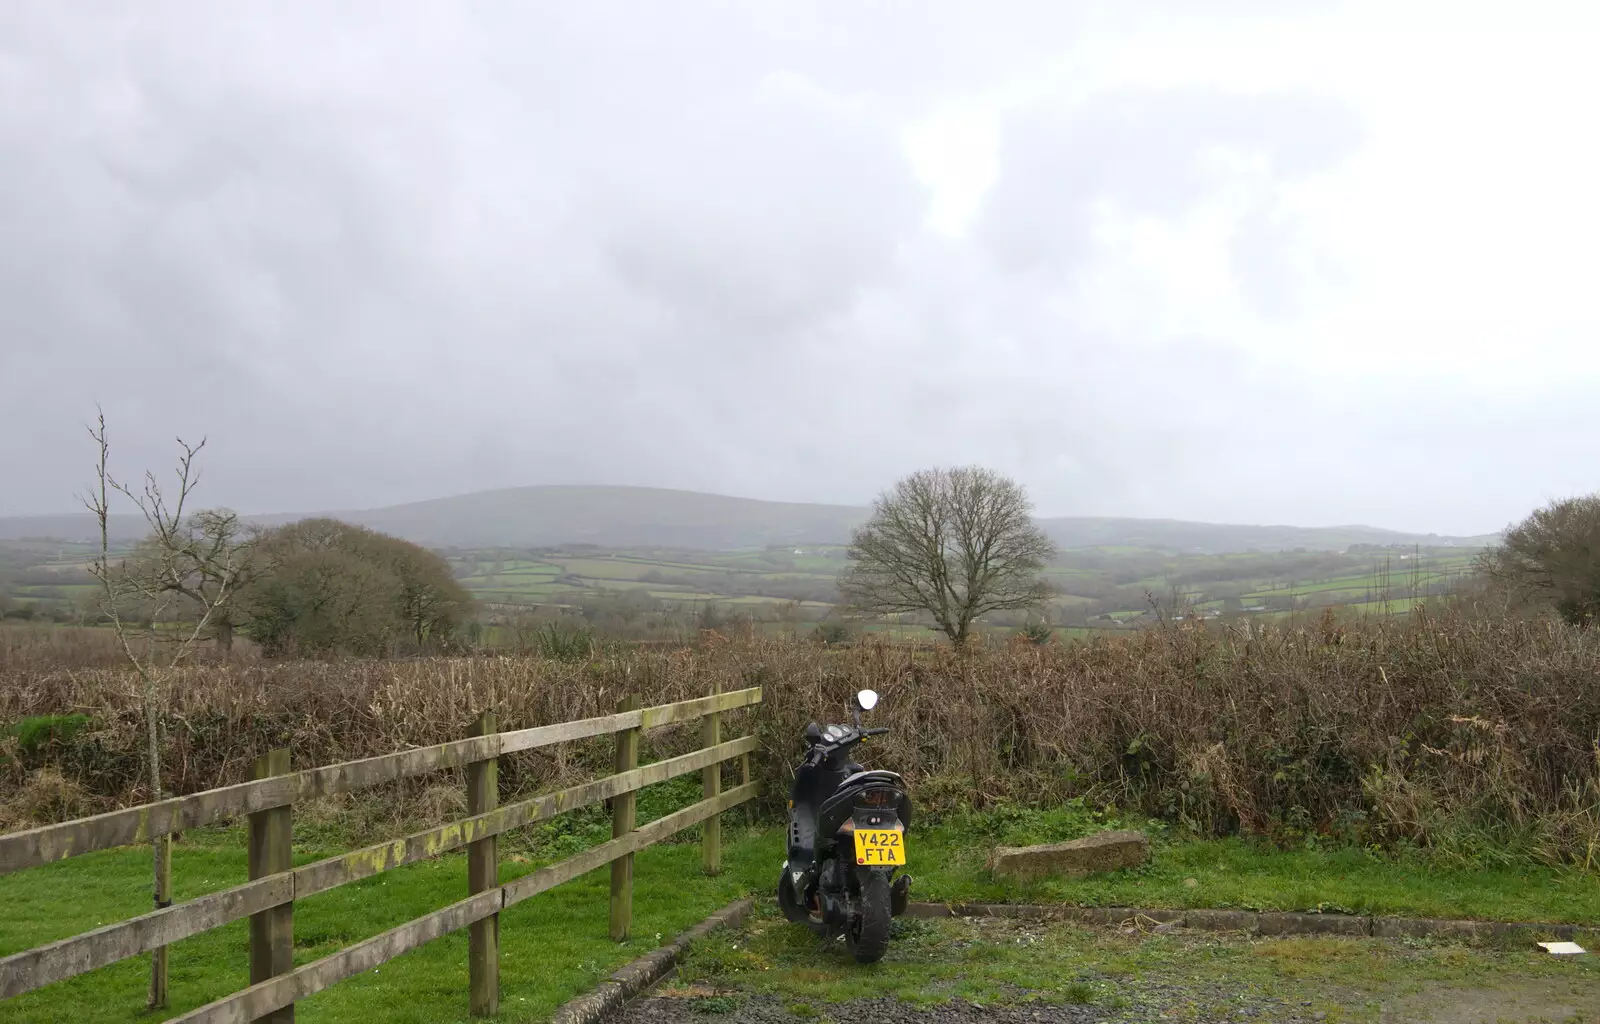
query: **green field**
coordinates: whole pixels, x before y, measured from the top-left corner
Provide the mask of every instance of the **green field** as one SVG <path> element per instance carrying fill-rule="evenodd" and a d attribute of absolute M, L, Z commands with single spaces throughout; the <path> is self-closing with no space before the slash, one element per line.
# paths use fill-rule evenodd
<path fill-rule="evenodd" d="M 1410 610 L 1417 602 L 1446 595 L 1469 573 L 1474 553 L 1460 548 L 1305 553 L 1297 552 L 1187 555 L 1123 545 L 1066 550 L 1044 572 L 1057 594 L 1043 615 L 1051 624 L 1081 635 L 1088 630 L 1120 629 L 1187 614 L 1202 616 L 1319 614 L 1330 606 L 1355 615 L 1381 615 Z M 712 605 L 753 619 L 824 619 L 836 614 L 836 575 L 849 564 L 843 546 L 707 552 L 582 548 L 543 550 L 495 563 L 474 552 L 459 557 L 461 581 L 485 600 L 506 605 L 578 607 L 627 595 L 691 616 Z M 1027 615 L 985 623 L 991 629 L 1018 628 Z"/>
<path fill-rule="evenodd" d="M 1317 615 L 1330 606 L 1357 615 L 1381 615 L 1410 610 L 1416 602 L 1449 594 L 1470 571 L 1475 552 L 1462 548 L 1361 548 L 1342 552 L 1287 552 L 1187 553 L 1125 545 L 1064 549 L 1043 574 L 1057 594 L 1041 616 L 1054 627 L 1075 631 L 1131 628 L 1184 616 Z M 728 614 L 757 623 L 803 624 L 838 617 L 836 577 L 849 565 L 846 548 L 838 545 L 778 546 L 717 551 L 572 545 L 552 548 L 443 551 L 459 581 L 484 604 L 491 623 L 523 611 L 589 615 L 594 607 L 627 603 L 626 620 L 651 617 L 656 634 Z M 48 618 L 69 622 L 91 608 L 95 587 L 84 570 L 88 546 L 32 541 L 0 541 L 0 614 L 10 619 Z M 1038 619 L 1039 613 L 1016 613 L 980 623 L 980 628 L 1001 633 Z"/>

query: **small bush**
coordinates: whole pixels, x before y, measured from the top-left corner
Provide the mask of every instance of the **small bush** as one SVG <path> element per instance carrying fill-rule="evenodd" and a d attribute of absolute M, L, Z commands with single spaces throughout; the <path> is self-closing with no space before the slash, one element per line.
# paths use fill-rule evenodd
<path fill-rule="evenodd" d="M 1042 622 L 1033 622 L 1025 626 L 1019 631 L 1019 635 L 1029 642 L 1038 645 L 1048 644 L 1053 635 L 1053 629 L 1049 624 Z"/>
<path fill-rule="evenodd" d="M 53 767 L 46 767 L 33 772 L 16 791 L 14 796 L 0 807 L 0 823 L 14 822 L 22 826 L 53 823 L 86 816 L 94 812 L 94 800 L 82 786 Z"/>
<path fill-rule="evenodd" d="M 712 1014 L 728 1014 L 737 1012 L 742 1006 L 743 1000 L 733 995 L 718 995 L 696 998 L 689 1003 L 692 1010 L 697 1013 Z"/>
<path fill-rule="evenodd" d="M 1076 981 L 1069 984 L 1063 991 L 1063 997 L 1066 1002 L 1072 1004 L 1086 1005 L 1095 1001 L 1095 991 L 1091 985 L 1082 981 Z"/>
<path fill-rule="evenodd" d="M 848 642 L 851 638 L 851 631 L 845 623 L 829 621 L 818 624 L 815 628 L 814 635 L 819 642 L 826 645 L 834 645 Z"/>
<path fill-rule="evenodd" d="M 88 716 L 80 713 L 30 716 L 15 723 L 6 730 L 7 734 L 17 738 L 19 749 L 27 756 L 37 755 L 45 746 L 70 743 L 73 738 L 90 720 Z"/>
<path fill-rule="evenodd" d="M 595 652 L 595 638 L 591 629 L 566 627 L 553 623 L 546 623 L 533 634 L 534 650 L 543 658 L 564 663 L 579 663 L 589 660 Z"/>

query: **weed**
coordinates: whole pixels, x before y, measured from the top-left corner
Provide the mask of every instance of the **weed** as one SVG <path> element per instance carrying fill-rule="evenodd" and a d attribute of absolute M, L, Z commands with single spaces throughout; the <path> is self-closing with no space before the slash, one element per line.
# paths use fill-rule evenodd
<path fill-rule="evenodd" d="M 1042 622 L 1032 622 L 1023 627 L 1018 634 L 1028 642 L 1038 645 L 1049 643 L 1054 631 L 1049 624 Z"/>
<path fill-rule="evenodd" d="M 48 766 L 33 772 L 8 800 L 0 803 L 0 827 L 14 821 L 23 826 L 46 823 L 89 815 L 94 809 L 94 800 L 79 783 L 66 777 L 56 768 Z"/>
<path fill-rule="evenodd" d="M 79 713 L 40 715 L 23 718 L 6 729 L 7 734 L 16 737 L 20 750 L 26 755 L 34 755 L 48 745 L 70 743 L 73 737 L 90 722 L 89 716 Z"/>
<path fill-rule="evenodd" d="M 596 646 L 594 634 L 587 628 L 574 628 L 552 623 L 546 623 L 533 634 L 533 649 L 543 658 L 564 663 L 579 663 L 587 661 L 593 656 Z"/>

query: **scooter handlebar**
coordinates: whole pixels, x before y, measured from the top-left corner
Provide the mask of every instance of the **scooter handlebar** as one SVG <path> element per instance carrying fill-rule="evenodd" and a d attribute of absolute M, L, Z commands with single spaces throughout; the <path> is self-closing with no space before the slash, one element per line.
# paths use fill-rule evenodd
<path fill-rule="evenodd" d="M 877 727 L 869 729 L 860 730 L 845 736 L 833 743 L 819 743 L 812 746 L 809 752 L 809 759 L 819 760 L 836 751 L 853 745 L 870 736 L 886 734 L 891 731 L 889 727 Z"/>

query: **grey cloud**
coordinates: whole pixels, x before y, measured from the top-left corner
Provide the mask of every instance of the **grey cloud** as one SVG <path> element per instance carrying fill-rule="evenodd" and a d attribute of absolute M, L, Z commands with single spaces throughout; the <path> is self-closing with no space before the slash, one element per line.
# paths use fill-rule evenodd
<path fill-rule="evenodd" d="M 770 498 L 859 501 L 919 465 L 979 460 L 1020 475 L 1049 512 L 1256 518 L 1276 487 L 1292 490 L 1301 522 L 1328 518 L 1314 499 L 1328 473 L 1262 471 L 1295 458 L 1289 442 L 1254 436 L 1266 401 L 1309 403 L 1305 381 L 1256 366 L 1221 340 L 1106 337 L 1079 326 L 1059 279 L 1096 259 L 1081 213 L 1095 200 L 1174 217 L 1209 195 L 1201 154 L 1218 145 L 1260 154 L 1281 178 L 1320 173 L 1360 142 L 1349 112 L 1317 99 L 1172 92 L 1103 96 L 1074 111 L 1038 109 L 1006 127 L 1001 178 L 971 243 L 932 237 L 920 225 L 929 197 L 899 147 L 905 121 L 1059 56 L 1125 8 L 1106 4 L 665 4 L 445 5 L 394 3 L 231 5 L 150 2 L 131 12 L 68 2 L 0 5 L 0 425 L 15 442 L 0 450 L 0 514 L 69 509 L 90 468 L 80 424 L 104 401 L 125 469 L 166 466 L 172 434 L 211 436 L 204 498 L 258 512 L 368 506 L 491 487 L 570 481 L 685 486 Z M 1266 205 L 1237 242 L 1241 266 L 1267 296 L 1291 290 L 1272 276 L 1285 239 Z M 1373 498 L 1349 516 L 1381 521 L 1402 502 Z"/>
<path fill-rule="evenodd" d="M 1177 218 L 1228 184 L 1205 159 L 1218 148 L 1267 160 L 1272 177 L 1286 180 L 1330 169 L 1358 147 L 1363 133 L 1358 118 L 1345 106 L 1314 95 L 1237 95 L 1169 90 L 1160 92 L 1130 91 L 1096 97 L 1078 107 L 1036 106 L 1017 113 L 1006 125 L 1002 145 L 1002 175 L 987 205 L 980 230 L 1000 261 L 1019 269 L 1068 279 L 1094 256 L 1092 226 L 1097 204 L 1108 203 L 1128 213 Z M 1269 267 L 1278 252 L 1263 209 L 1253 219 L 1249 240 L 1242 243 L 1240 269 L 1269 305 L 1278 301 L 1282 287 Z"/>

